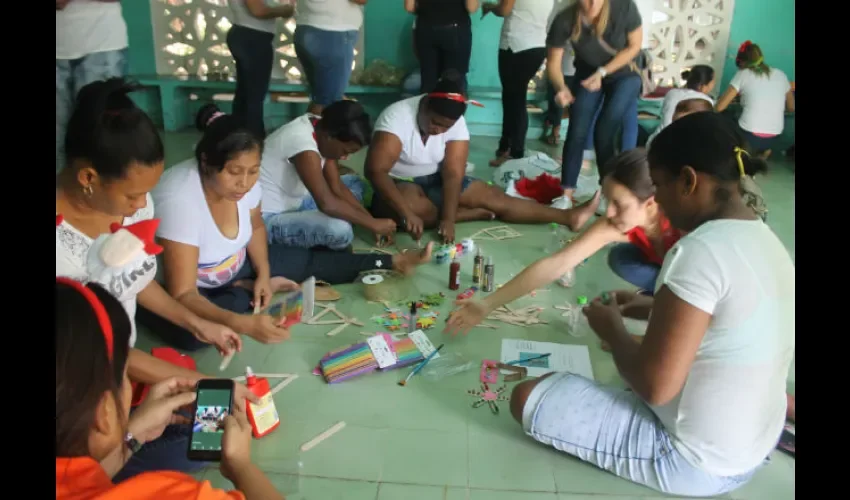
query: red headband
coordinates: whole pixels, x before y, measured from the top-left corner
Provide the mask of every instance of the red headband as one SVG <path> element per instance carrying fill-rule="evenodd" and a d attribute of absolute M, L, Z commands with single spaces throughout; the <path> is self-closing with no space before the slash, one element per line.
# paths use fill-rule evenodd
<path fill-rule="evenodd" d="M 67 285 L 73 288 L 86 298 L 94 311 L 104 335 L 108 357 L 111 363 L 113 356 L 113 346 L 114 340 L 111 322 L 105 308 L 93 291 L 78 281 L 63 277 L 56 277 L 56 282 Z"/>
<path fill-rule="evenodd" d="M 483 104 L 477 101 L 473 100 L 468 100 L 462 95 L 458 93 L 433 92 L 428 94 L 428 97 L 433 98 L 439 98 L 446 99 L 466 104 L 469 104 L 483 108 L 485 106 Z"/>

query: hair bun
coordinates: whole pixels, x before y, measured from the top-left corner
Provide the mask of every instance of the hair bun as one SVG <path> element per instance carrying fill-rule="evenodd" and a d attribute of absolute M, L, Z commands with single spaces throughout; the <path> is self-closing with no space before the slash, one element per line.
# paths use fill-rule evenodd
<path fill-rule="evenodd" d="M 681 78 L 685 80 L 687 80 L 690 78 L 691 72 L 690 70 L 686 70 L 681 73 Z"/>
<path fill-rule="evenodd" d="M 196 116 L 195 124 L 197 129 L 202 132 L 213 122 L 215 118 L 224 114 L 220 110 L 216 104 L 212 103 L 208 103 L 201 107 Z"/>

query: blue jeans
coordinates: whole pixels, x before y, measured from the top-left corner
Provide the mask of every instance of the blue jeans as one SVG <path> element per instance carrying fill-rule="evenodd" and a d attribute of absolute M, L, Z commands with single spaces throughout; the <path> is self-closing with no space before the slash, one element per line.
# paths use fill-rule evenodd
<path fill-rule="evenodd" d="M 342 99 L 348 85 L 354 59 L 354 48 L 359 34 L 358 31 L 328 31 L 307 25 L 298 25 L 294 34 L 294 44 L 297 57 L 304 71 L 311 93 L 311 100 L 314 104 L 325 106 Z"/>
<path fill-rule="evenodd" d="M 608 264 L 612 271 L 624 280 L 644 290 L 649 295 L 654 294 L 655 286 L 657 278 L 660 272 L 660 266 L 647 261 L 642 251 L 636 246 L 630 243 L 621 243 L 610 249 L 608 257 Z"/>
<path fill-rule="evenodd" d="M 227 45 L 235 61 L 237 76 L 235 93 L 233 102 L 232 113 L 246 127 L 260 138 L 265 138 L 264 117 L 264 104 L 269 88 L 274 61 L 273 34 L 234 24 L 228 32 L 226 38 Z"/>
<path fill-rule="evenodd" d="M 740 475 L 727 477 L 714 475 L 694 467 L 673 447 L 673 439 L 650 408 L 633 391 L 602 385 L 578 375 L 562 371 L 540 380 L 529 393 L 522 409 L 522 426 L 527 435 L 544 444 L 576 457 L 623 478 L 667 494 L 705 497 L 723 494 L 738 488 L 750 480 L 756 469 Z"/>
<path fill-rule="evenodd" d="M 592 135 L 596 153 L 596 160 L 600 173 L 600 183 L 606 173 L 604 169 L 608 161 L 615 156 L 617 133 L 622 125 L 621 152 L 636 148 L 637 138 L 637 102 L 641 86 L 641 78 L 637 73 L 627 72 L 621 75 L 616 74 L 603 79 L 601 90 L 592 93 L 580 85 L 576 87 L 575 99 L 570 108 L 570 116 L 562 159 L 562 179 L 561 184 L 564 189 L 575 189 L 583 158 L 583 147 L 588 139 L 588 135 Z M 577 76 L 580 80 L 586 77 Z"/>
<path fill-rule="evenodd" d="M 56 171 L 61 170 L 65 165 L 64 151 L 65 131 L 79 90 L 90 83 L 115 77 L 121 77 L 127 74 L 127 49 L 92 53 L 77 59 L 70 60 L 56 59 Z"/>
<path fill-rule="evenodd" d="M 152 471 L 172 471 L 189 473 L 199 470 L 205 466 L 206 462 L 197 462 L 188 460 L 187 455 L 191 431 L 191 425 L 169 425 L 159 438 L 144 445 L 139 452 L 135 453 L 113 479 L 113 483 L 118 483 L 142 473 Z"/>
<path fill-rule="evenodd" d="M 320 211 L 313 197 L 309 195 L 303 199 L 300 207 L 295 211 L 279 213 L 266 212 L 262 215 L 268 232 L 269 244 L 281 244 L 293 247 L 311 248 L 321 246 L 336 250 L 343 250 L 352 243 L 354 236 L 352 225 L 346 221 L 328 216 Z M 341 181 L 352 193 L 359 202 L 363 200 L 364 185 L 361 179 L 355 174 L 341 175 Z"/>

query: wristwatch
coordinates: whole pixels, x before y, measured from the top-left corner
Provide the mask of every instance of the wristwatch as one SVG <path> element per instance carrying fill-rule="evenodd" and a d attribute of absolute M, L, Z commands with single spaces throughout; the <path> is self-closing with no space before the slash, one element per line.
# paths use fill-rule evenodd
<path fill-rule="evenodd" d="M 605 67 L 600 67 L 597 69 L 597 73 L 599 73 L 602 78 L 606 77 L 608 73 L 604 68 Z"/>
<path fill-rule="evenodd" d="M 142 447 L 142 443 L 140 443 L 129 431 L 124 438 L 124 442 L 128 449 L 130 449 L 133 453 L 137 453 Z"/>

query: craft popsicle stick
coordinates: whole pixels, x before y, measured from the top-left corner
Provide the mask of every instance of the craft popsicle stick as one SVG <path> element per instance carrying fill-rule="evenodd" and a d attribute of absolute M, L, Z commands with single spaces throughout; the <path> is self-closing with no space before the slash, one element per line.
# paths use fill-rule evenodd
<path fill-rule="evenodd" d="M 261 378 L 277 379 L 286 378 L 298 377 L 298 374 L 280 373 L 256 373 L 255 376 Z M 244 382 L 247 376 L 241 375 L 232 378 L 233 381 L 240 382 Z"/>
<path fill-rule="evenodd" d="M 298 378 L 298 375 L 291 375 L 280 382 L 271 390 L 271 394 L 273 395 L 280 391 L 293 381 Z"/>
<path fill-rule="evenodd" d="M 326 439 L 330 437 L 344 428 L 346 424 L 345 421 L 341 421 L 301 446 L 300 450 L 304 452 L 308 451 L 319 444 Z"/>

